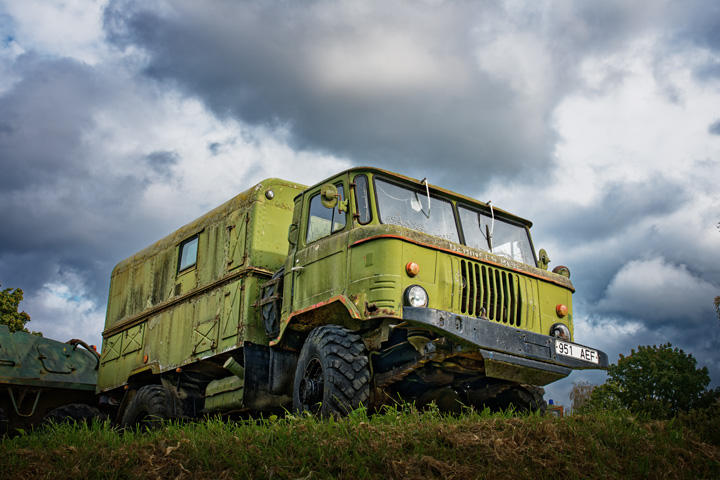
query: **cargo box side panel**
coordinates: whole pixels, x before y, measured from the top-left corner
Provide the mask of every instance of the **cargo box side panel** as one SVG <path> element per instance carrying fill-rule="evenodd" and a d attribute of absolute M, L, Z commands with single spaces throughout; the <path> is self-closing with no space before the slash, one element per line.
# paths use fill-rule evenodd
<path fill-rule="evenodd" d="M 260 309 L 256 304 L 261 292 L 261 285 L 269 280 L 270 276 L 265 276 L 253 274 L 247 276 L 244 280 L 244 286 L 242 303 L 240 304 L 241 322 L 239 340 L 261 345 L 268 345 L 269 341 L 265 333 L 265 329 Z"/>
<path fill-rule="evenodd" d="M 237 280 L 225 286 L 222 301 L 223 310 L 219 327 L 218 350 L 224 351 L 238 344 L 241 340 L 243 330 L 240 318 L 244 295 L 243 280 Z"/>
<path fill-rule="evenodd" d="M 272 190 L 274 196 L 270 201 L 264 195 L 260 195 L 250 215 L 248 227 L 248 242 L 247 249 L 249 256 L 249 265 L 269 270 L 274 272 L 284 265 L 289 250 L 288 235 L 288 228 L 291 223 L 294 205 L 294 199 L 300 191 L 296 186 L 277 184 L 269 186 L 266 190 Z"/>
<path fill-rule="evenodd" d="M 223 304 L 224 288 L 217 288 L 197 298 L 195 302 L 192 325 L 190 349 L 185 358 L 202 358 L 216 354 L 218 345 L 219 327 L 221 315 L 224 311 Z"/>
<path fill-rule="evenodd" d="M 123 384 L 131 371 L 138 369 L 143 366 L 143 350 L 146 339 L 146 323 L 141 323 L 109 337 L 104 339 L 104 345 L 100 361 L 100 366 L 98 376 L 98 390 L 102 391 Z"/>
<path fill-rule="evenodd" d="M 209 226 L 199 235 L 200 239 L 197 262 L 198 276 L 198 286 L 207 285 L 224 276 L 227 271 L 227 252 L 225 251 L 228 232 L 228 218 L 226 215 L 221 221 Z M 242 209 L 235 212 L 242 214 L 246 209 Z"/>

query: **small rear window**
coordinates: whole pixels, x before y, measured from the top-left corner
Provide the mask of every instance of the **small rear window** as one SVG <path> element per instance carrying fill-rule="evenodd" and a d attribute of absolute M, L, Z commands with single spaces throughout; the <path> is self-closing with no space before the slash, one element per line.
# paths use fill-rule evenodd
<path fill-rule="evenodd" d="M 358 222 L 363 225 L 369 223 L 371 219 L 371 215 L 369 195 L 368 181 L 366 175 L 357 175 L 354 179 L 356 186 L 355 192 L 356 208 L 358 215 Z"/>
<path fill-rule="evenodd" d="M 184 242 L 180 246 L 180 252 L 179 259 L 178 272 L 188 269 L 196 264 L 197 260 L 198 237 L 196 236 Z"/>

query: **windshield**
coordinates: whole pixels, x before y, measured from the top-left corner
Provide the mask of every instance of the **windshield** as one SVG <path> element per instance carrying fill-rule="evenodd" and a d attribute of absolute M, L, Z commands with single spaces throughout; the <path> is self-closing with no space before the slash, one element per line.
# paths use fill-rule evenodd
<path fill-rule="evenodd" d="M 513 260 L 531 265 L 536 265 L 530 241 L 527 230 L 520 226 L 506 222 L 497 218 L 493 220 L 491 216 L 460 206 L 459 209 L 460 221 L 465 237 L 465 241 L 467 246 L 509 258 Z"/>
<path fill-rule="evenodd" d="M 376 178 L 375 183 L 377 200 L 380 219 L 382 223 L 396 225 L 455 242 L 460 242 L 451 202 L 435 197 L 428 198 L 425 191 L 418 191 L 381 180 Z"/>

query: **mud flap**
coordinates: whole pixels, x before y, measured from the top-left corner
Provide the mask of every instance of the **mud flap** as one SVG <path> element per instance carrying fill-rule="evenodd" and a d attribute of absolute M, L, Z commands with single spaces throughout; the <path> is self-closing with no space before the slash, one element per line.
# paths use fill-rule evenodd
<path fill-rule="evenodd" d="M 243 347 L 244 355 L 244 367 L 245 371 L 244 386 L 244 395 L 243 402 L 245 407 L 254 410 L 267 410 L 279 407 L 291 408 L 292 404 L 292 397 L 285 395 L 274 395 L 271 391 L 271 353 L 270 348 L 258 345 L 248 343 Z M 294 368 L 292 370 L 294 379 Z M 281 381 L 278 385 L 282 385 Z"/>

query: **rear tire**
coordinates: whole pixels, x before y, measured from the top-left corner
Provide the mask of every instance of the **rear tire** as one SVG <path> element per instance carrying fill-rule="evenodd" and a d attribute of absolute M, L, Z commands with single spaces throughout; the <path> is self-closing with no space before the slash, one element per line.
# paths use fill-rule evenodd
<path fill-rule="evenodd" d="M 360 336 L 341 326 L 329 325 L 316 328 L 311 332 L 302 348 L 298 362 L 293 389 L 293 404 L 295 413 L 308 413 L 325 417 L 332 416 L 339 417 L 347 415 L 353 410 L 368 402 L 370 394 L 370 371 L 367 351 Z"/>
<path fill-rule="evenodd" d="M 166 392 L 162 385 L 145 385 L 138 390 L 130 402 L 126 409 L 121 422 L 123 428 L 137 426 L 146 429 L 153 429 L 158 427 L 168 418 L 166 400 Z"/>
<path fill-rule="evenodd" d="M 547 408 L 547 404 L 544 398 L 544 388 L 537 386 L 523 384 L 512 387 L 504 391 L 491 400 L 486 404 L 492 409 L 506 409 L 513 407 L 517 412 L 526 413 L 539 413 L 545 415 Z"/>
<path fill-rule="evenodd" d="M 102 422 L 107 420 L 108 416 L 97 408 L 86 404 L 69 404 L 54 409 L 47 414 L 42 421 L 42 425 L 70 423 L 83 423 Z"/>

